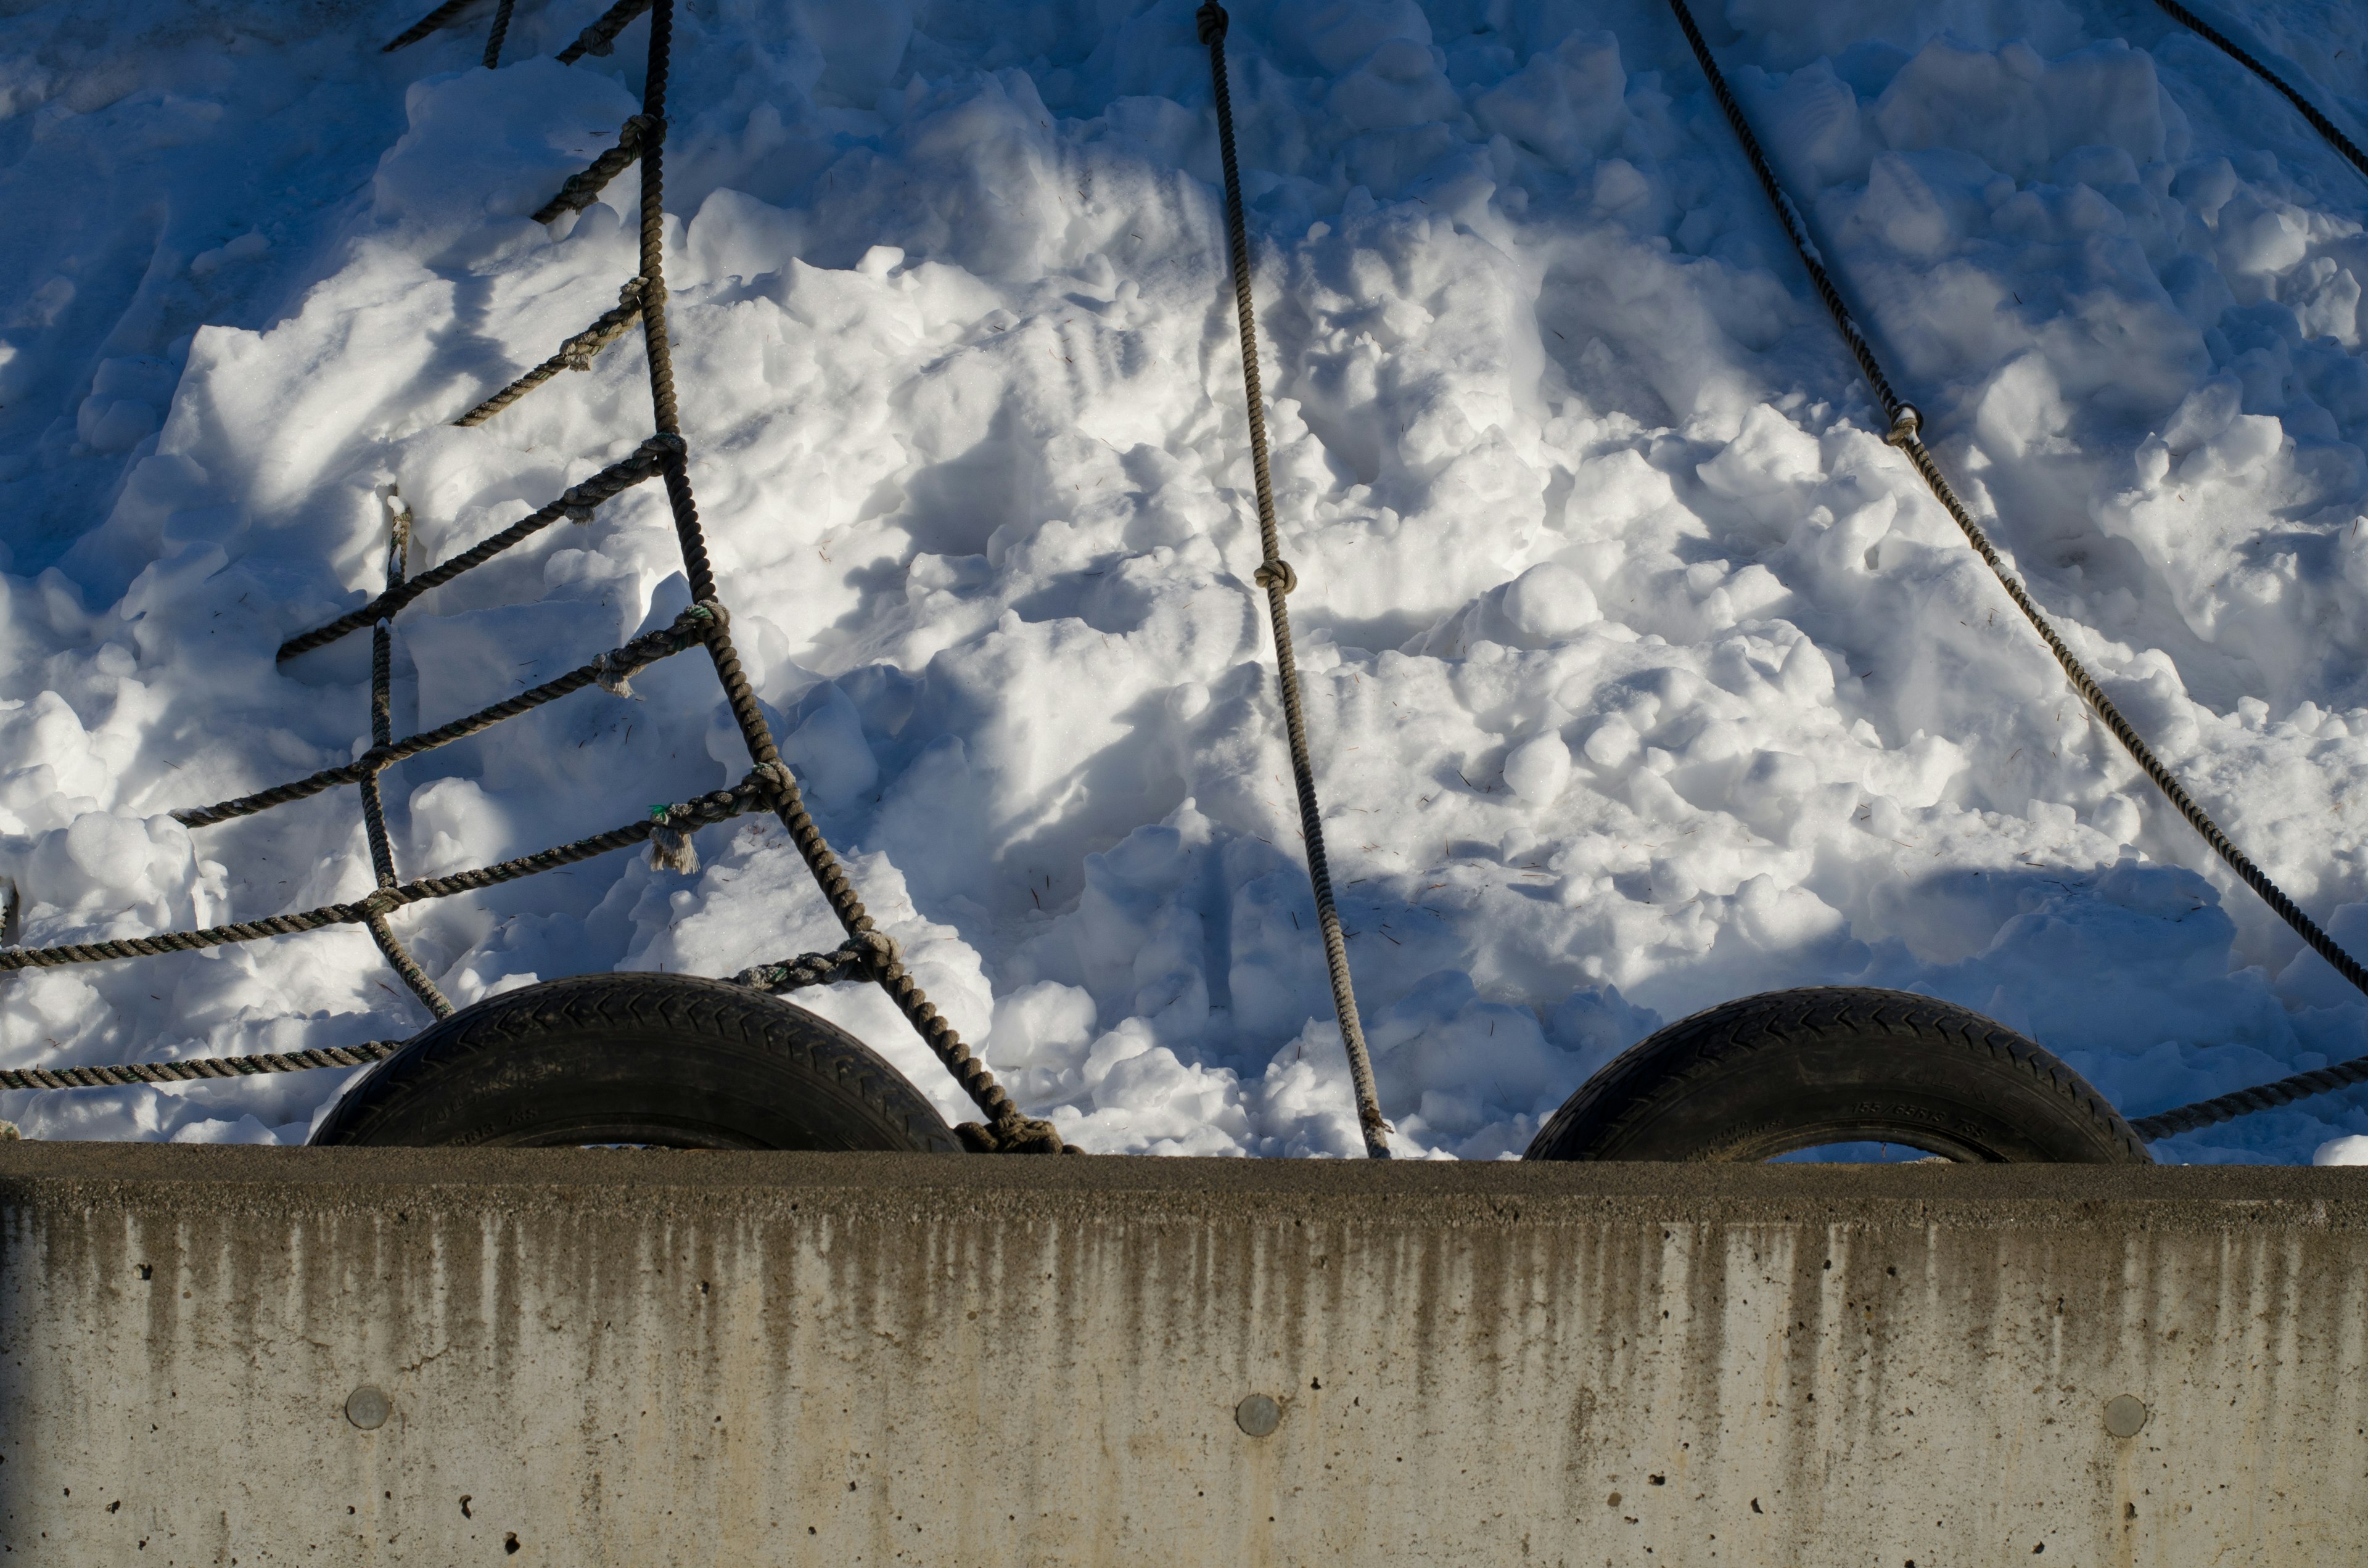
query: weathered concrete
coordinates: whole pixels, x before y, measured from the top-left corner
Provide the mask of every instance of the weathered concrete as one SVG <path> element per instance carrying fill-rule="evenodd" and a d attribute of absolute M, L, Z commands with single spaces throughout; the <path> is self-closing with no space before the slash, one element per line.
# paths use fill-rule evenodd
<path fill-rule="evenodd" d="M 0 1547 L 24 1562 L 1173 1563 L 1966 1564 L 2327 1564 L 2368 1562 L 2368 1171 L 1905 1167 L 1448 1166 L 939 1157 L 207 1149 L 26 1143 L 0 1146 Z M 1247 1436 L 1235 1412 L 1254 1392 L 1281 1406 L 1271 1436 Z M 2108 1431 L 2106 1405 L 2127 1393 L 2149 1407 L 2135 1437 Z"/>

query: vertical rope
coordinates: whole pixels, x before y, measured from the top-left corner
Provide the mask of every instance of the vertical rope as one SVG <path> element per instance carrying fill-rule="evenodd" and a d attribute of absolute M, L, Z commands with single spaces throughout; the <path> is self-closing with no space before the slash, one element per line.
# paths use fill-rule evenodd
<path fill-rule="evenodd" d="M 1295 572 L 1281 556 L 1272 492 L 1252 295 L 1249 249 L 1240 186 L 1224 49 L 1229 16 L 1215 0 L 1208 0 L 1196 14 L 1200 39 L 1209 51 L 1224 183 L 1231 265 L 1242 354 L 1262 561 L 1253 579 L 1265 590 L 1276 649 L 1278 676 L 1309 871 L 1337 1017 L 1348 1059 L 1360 1130 L 1369 1157 L 1389 1158 L 1388 1127 L 1380 1109 L 1329 873 L 1286 598 L 1296 585 Z"/>
<path fill-rule="evenodd" d="M 496 11 L 492 22 L 483 59 L 484 66 L 489 70 L 498 68 L 501 51 L 511 19 L 515 0 L 498 0 Z"/>
<path fill-rule="evenodd" d="M 1065 1147 L 1049 1122 L 1025 1116 L 906 970 L 893 943 L 880 933 L 835 854 L 804 806 L 795 778 L 780 756 L 727 631 L 719 628 L 707 645 L 729 706 L 759 775 L 770 781 L 775 812 L 848 935 L 881 954 L 873 977 L 987 1119 L 985 1125 L 965 1123 L 955 1130 L 968 1147 L 987 1151 L 1059 1153 Z M 642 316 L 656 427 L 662 435 L 679 437 L 680 425 L 666 324 L 663 233 L 663 175 L 673 0 L 656 0 L 650 9 L 651 28 L 643 118 L 640 248 Z M 686 448 L 676 442 L 661 467 L 692 598 L 701 603 L 717 600 L 715 581 L 689 480 Z"/>
<path fill-rule="evenodd" d="M 383 915 L 371 915 L 364 924 L 391 967 L 437 1018 L 450 1017 L 454 1010 L 452 1005 L 399 940 Z M 384 817 L 379 771 L 374 768 L 359 781 L 361 805 L 377 887 L 390 890 L 398 884 L 398 876 Z M 391 700 L 391 626 L 381 619 L 372 628 L 371 727 L 373 747 L 387 747 L 393 741 Z M 397 495 L 389 496 L 393 518 L 386 573 L 389 588 L 401 585 L 406 574 L 411 517 L 407 505 Z"/>

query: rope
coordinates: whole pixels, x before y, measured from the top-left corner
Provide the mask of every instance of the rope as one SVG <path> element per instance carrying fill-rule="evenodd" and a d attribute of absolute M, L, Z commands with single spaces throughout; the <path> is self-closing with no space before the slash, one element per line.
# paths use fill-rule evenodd
<path fill-rule="evenodd" d="M 176 811 L 170 814 L 186 827 L 210 826 L 315 795 L 347 783 L 372 779 L 387 767 L 468 737 L 594 684 L 622 696 L 632 696 L 630 687 L 618 691 L 633 673 L 702 642 L 727 621 L 721 607 L 711 603 L 689 607 L 669 626 L 643 635 L 563 676 L 432 730 L 394 741 L 382 739 L 351 763 L 323 770 L 301 779 L 214 805 Z"/>
<path fill-rule="evenodd" d="M 0 1070 L 0 1089 L 65 1089 L 182 1082 L 366 1065 L 394 1054 L 405 1042 L 378 1040 L 347 1047 L 301 1050 L 293 1052 L 57 1069 Z"/>
<path fill-rule="evenodd" d="M 535 222 L 552 223 L 564 211 L 582 211 L 593 203 L 609 182 L 640 157 L 643 142 L 653 136 L 663 137 L 664 125 L 653 125 L 647 117 L 636 115 L 624 121 L 617 146 L 603 152 L 586 169 L 569 177 L 556 195 L 532 216 Z"/>
<path fill-rule="evenodd" d="M 393 52 L 410 46 L 452 23 L 454 19 L 475 4 L 477 0 L 447 0 L 384 46 L 381 52 Z"/>
<path fill-rule="evenodd" d="M 1963 504 L 1920 437 L 1920 414 L 1896 394 L 1825 267 L 1800 215 L 1782 189 L 1683 0 L 1668 0 L 1723 110 L 1837 326 L 1892 422 L 1886 441 L 1902 451 L 2040 636 L 2072 685 L 2163 796 L 2248 888 L 2349 983 L 2368 994 L 2368 970 L 2343 949 L 2226 835 L 2116 708 L 2065 642 Z M 2132 1125 L 2142 1130 L 2150 1123 L 2189 1130 L 2368 1079 L 2368 1055 L 2332 1068 L 2162 1113 Z M 2344 1073 L 2356 1074 L 2319 1088 L 2296 1088 L 2283 1098 L 2267 1097 L 2286 1086 Z M 2207 1109 L 2242 1100 L 2247 1094 L 2265 1096 L 2260 1103 L 2210 1115 Z"/>
<path fill-rule="evenodd" d="M 1281 558 L 1271 484 L 1254 317 L 1248 243 L 1240 186 L 1224 43 L 1230 18 L 1216 0 L 1209 0 L 1197 12 L 1199 37 L 1209 51 L 1224 182 L 1231 264 L 1244 367 L 1244 379 L 1263 559 L 1252 580 L 1265 590 L 1277 652 L 1277 668 L 1309 872 L 1326 953 L 1333 1000 L 1348 1058 L 1365 1151 L 1372 1158 L 1389 1158 L 1388 1124 L 1383 1119 L 1360 1023 L 1330 879 L 1286 599 L 1298 582 L 1292 567 Z"/>
<path fill-rule="evenodd" d="M 449 1017 L 454 1010 L 450 1001 L 399 940 L 383 915 L 373 915 L 365 926 L 391 967 L 436 1018 Z M 377 885 L 383 890 L 397 885 L 398 878 L 384 815 L 378 768 L 373 767 L 359 780 L 364 822 Z M 392 635 L 389 624 L 381 620 L 372 628 L 371 725 L 374 747 L 386 745 L 392 738 Z M 391 586 L 405 575 L 412 518 L 407 506 L 397 492 L 387 497 L 393 517 L 385 574 Z"/>
<path fill-rule="evenodd" d="M 770 778 L 753 775 L 738 786 L 665 807 L 660 813 L 604 833 L 487 867 L 380 888 L 358 901 L 225 926 L 96 943 L 0 950 L 0 972 L 189 951 L 370 921 L 413 903 L 483 890 L 648 841 L 661 826 L 693 829 L 767 808 L 773 788 Z"/>
<path fill-rule="evenodd" d="M 353 631 L 391 618 L 421 595 L 485 562 L 564 517 L 579 523 L 588 522 L 596 506 L 658 472 L 662 459 L 670 453 L 679 460 L 685 449 L 679 436 L 653 436 L 624 460 L 595 474 L 565 492 L 561 497 L 430 571 L 391 587 L 361 608 L 283 643 L 275 656 L 281 662 L 336 641 Z"/>
<path fill-rule="evenodd" d="M 456 420 L 454 426 L 477 427 L 564 370 L 589 371 L 593 358 L 623 335 L 639 318 L 645 281 L 636 277 L 620 290 L 620 302 L 584 331 L 564 341 L 558 352 Z"/>
<path fill-rule="evenodd" d="M 727 631 L 720 631 L 706 642 L 725 698 L 755 765 L 750 777 L 767 781 L 772 807 L 850 939 L 869 942 L 874 925 L 841 865 L 804 807 L 795 779 L 780 756 Z M 668 437 L 680 431 L 666 322 L 663 270 L 663 136 L 674 8 L 672 0 L 654 0 L 643 115 L 655 130 L 643 142 L 639 271 L 647 283 L 642 317 L 656 428 Z M 1065 1146 L 1049 1122 L 1025 1116 L 892 952 L 873 975 L 913 1028 L 987 1119 L 985 1124 L 962 1123 L 954 1130 L 969 1148 L 983 1152 L 1061 1152 Z M 662 472 L 693 598 L 714 600 L 715 581 L 681 448 L 677 447 L 663 460 Z"/>
<path fill-rule="evenodd" d="M 561 64 L 572 64 L 587 54 L 605 57 L 612 52 L 614 40 L 629 24 L 650 7 L 651 0 L 619 0 L 615 5 L 579 34 L 578 38 L 555 57 Z"/>
<path fill-rule="evenodd" d="M 498 6 L 491 26 L 483 59 L 483 64 L 487 70 L 498 69 L 500 54 L 511 19 L 515 0 L 498 0 Z"/>
<path fill-rule="evenodd" d="M 735 983 L 777 994 L 791 990 L 835 983 L 849 979 L 875 980 L 900 956 L 894 941 L 874 929 L 828 953 L 810 953 L 775 964 L 753 966 L 733 976 Z"/>
<path fill-rule="evenodd" d="M 2175 0 L 2157 0 L 2163 11 L 2246 67 L 2286 98 L 2324 138 L 2364 176 L 2368 176 L 2368 155 L 2294 88 L 2261 62 Z"/>

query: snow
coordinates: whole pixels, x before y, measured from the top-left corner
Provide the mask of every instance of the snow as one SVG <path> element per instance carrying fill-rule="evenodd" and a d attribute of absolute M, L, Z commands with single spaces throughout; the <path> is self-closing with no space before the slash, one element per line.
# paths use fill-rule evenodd
<path fill-rule="evenodd" d="M 1861 983 L 1940 994 L 2034 1035 L 2133 1116 L 2360 1053 L 2368 1006 L 2234 882 L 2135 773 L 1896 452 L 1658 0 L 1245 1 L 1231 33 L 1281 520 L 1329 838 L 1383 1104 L 1405 1154 L 1506 1156 L 1589 1074 L 1664 1021 L 1757 989 Z M 679 19 L 667 179 L 670 313 L 695 480 L 738 646 L 822 823 L 931 994 L 1027 1106 L 1094 1151 L 1343 1155 L 1360 1148 L 1300 854 L 1263 616 L 1206 67 L 1184 0 L 884 0 L 875 7 L 698 0 Z M 632 337 L 476 430 L 446 423 L 598 315 L 632 271 L 637 170 L 547 232 L 527 217 L 637 108 L 643 25 L 574 69 L 549 61 L 596 8 L 522 6 L 502 70 L 477 67 L 482 24 L 382 57 L 418 4 L 60 0 L 0 22 L 0 257 L 19 286 L 0 322 L 0 853 L 28 944 L 122 936 L 358 897 L 370 870 L 349 790 L 191 835 L 163 815 L 349 759 L 368 740 L 365 639 L 274 667 L 274 646 L 376 590 L 394 486 L 417 520 L 416 563 L 444 558 L 630 451 L 649 427 L 643 359 Z M 2239 843 L 2357 952 L 2368 942 L 2368 371 L 2359 358 L 2368 187 L 2263 84 L 2135 0 L 1732 0 L 1697 13 L 1942 460 L 2080 655 Z M 837 931 L 777 827 L 708 828 L 691 878 L 620 855 L 397 918 L 456 1002 L 599 968 L 720 972 L 835 944 Z M 386 791 L 406 875 L 476 865 L 613 825 L 746 770 L 710 672 L 694 656 L 393 769 Z M 408 1035 L 425 1019 L 354 927 L 226 949 L 0 979 L 0 1062 L 19 1067 L 279 1050 Z M 428 597 L 397 626 L 397 733 L 443 722 L 668 621 L 689 602 L 661 495 L 645 486 Z M 0 1096 L 28 1136 L 300 1142 L 343 1077 Z M 2292 73 L 2345 125 L 2368 121 L 2368 23 L 2328 0 L 2274 0 L 2221 26 Z M 2156 1145 L 2193 1162 L 2361 1159 L 2368 1096 L 2329 1096 Z M 849 988 L 805 998 L 877 1046 L 952 1116 L 967 1108 L 879 995 Z"/>

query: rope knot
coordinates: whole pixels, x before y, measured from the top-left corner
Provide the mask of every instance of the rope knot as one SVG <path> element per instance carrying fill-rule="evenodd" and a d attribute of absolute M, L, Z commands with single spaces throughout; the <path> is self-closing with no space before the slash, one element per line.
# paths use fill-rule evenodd
<path fill-rule="evenodd" d="M 1903 448 L 1918 438 L 1921 420 L 1920 413 L 1914 405 L 1902 403 L 1895 415 L 1892 426 L 1884 438 L 1887 444 L 1896 448 Z"/>
<path fill-rule="evenodd" d="M 1229 28 L 1229 17 L 1224 8 L 1214 0 L 1207 0 L 1195 14 L 1199 39 L 1204 47 L 1215 44 L 1225 37 Z"/>
<path fill-rule="evenodd" d="M 1263 562 L 1253 574 L 1253 583 L 1263 588 L 1280 586 L 1281 592 L 1287 595 L 1294 591 L 1298 584 L 1295 571 L 1285 559 L 1275 557 Z"/>
<path fill-rule="evenodd" d="M 730 620 L 729 611 L 719 600 L 701 600 L 688 608 L 677 619 L 675 630 L 697 642 L 705 642 L 728 631 Z"/>
<path fill-rule="evenodd" d="M 747 780 L 769 798 L 778 800 L 793 794 L 795 788 L 793 776 L 785 764 L 777 761 L 757 765 L 750 771 Z"/>
<path fill-rule="evenodd" d="M 694 875 L 700 870 L 700 860 L 690 834 L 667 824 L 668 807 L 654 807 L 654 816 L 658 825 L 654 827 L 650 836 L 651 850 L 649 863 L 654 870 L 669 870 L 683 875 Z"/>
<path fill-rule="evenodd" d="M 1050 1121 L 1026 1117 L 1014 1111 L 987 1125 L 973 1122 L 961 1123 L 953 1130 L 966 1149 L 973 1153 L 1059 1153 L 1071 1152 Z"/>
<path fill-rule="evenodd" d="M 638 667 L 630 661 L 618 659 L 613 653 L 603 653 L 593 661 L 594 681 L 605 692 L 616 697 L 639 700 L 639 696 L 632 687 L 630 678 Z"/>
<path fill-rule="evenodd" d="M 687 441 L 678 434 L 660 433 L 650 437 L 642 444 L 641 451 L 652 459 L 661 460 L 670 457 L 677 461 L 687 460 L 688 449 Z"/>
<path fill-rule="evenodd" d="M 351 918 L 362 921 L 377 918 L 402 907 L 404 902 L 391 890 L 382 888 L 374 891 L 350 905 Z"/>

